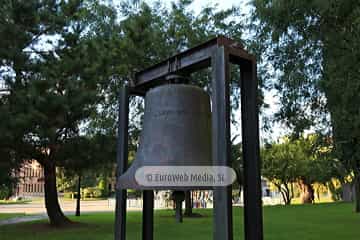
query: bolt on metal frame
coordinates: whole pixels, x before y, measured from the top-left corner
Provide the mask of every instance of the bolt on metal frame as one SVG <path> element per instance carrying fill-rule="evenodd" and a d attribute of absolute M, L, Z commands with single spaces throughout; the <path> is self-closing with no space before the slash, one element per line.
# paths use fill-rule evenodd
<path fill-rule="evenodd" d="M 257 81 L 256 58 L 244 50 L 242 45 L 231 39 L 222 36 L 218 36 L 200 45 L 180 53 L 135 74 L 135 78 L 130 87 L 125 86 L 120 89 L 117 155 L 117 176 L 123 174 L 127 168 L 128 154 L 128 127 L 129 95 L 135 95 L 144 96 L 147 90 L 155 86 L 166 83 L 165 77 L 170 74 L 179 74 L 187 75 L 208 67 L 212 67 L 212 77 L 211 84 L 212 92 L 211 96 L 212 106 L 212 149 L 213 165 L 231 166 L 230 146 L 230 63 L 240 66 L 241 106 L 242 139 L 244 166 L 244 231 L 246 240 L 262 240 L 263 236 L 260 165 L 259 148 L 259 127 L 257 97 L 258 85 Z M 214 188 L 213 240 L 233 240 L 233 223 L 231 186 Z M 126 189 L 116 189 L 115 240 L 126 240 Z M 153 240 L 154 195 L 152 190 L 143 190 L 143 217 L 142 240 Z"/>

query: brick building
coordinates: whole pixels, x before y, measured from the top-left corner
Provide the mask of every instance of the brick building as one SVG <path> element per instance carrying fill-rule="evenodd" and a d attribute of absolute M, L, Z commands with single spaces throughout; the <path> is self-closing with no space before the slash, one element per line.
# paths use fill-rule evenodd
<path fill-rule="evenodd" d="M 17 173 L 18 181 L 19 181 L 16 187 L 14 192 L 16 196 L 23 197 L 37 197 L 44 196 L 44 173 L 43 169 L 39 163 L 35 160 L 31 160 L 23 164 L 23 165 Z"/>

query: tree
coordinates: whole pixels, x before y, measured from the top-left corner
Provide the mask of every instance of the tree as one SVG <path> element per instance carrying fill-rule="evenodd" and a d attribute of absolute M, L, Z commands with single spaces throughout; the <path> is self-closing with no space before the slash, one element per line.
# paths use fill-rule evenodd
<path fill-rule="evenodd" d="M 133 80 L 134 73 L 178 52 L 203 42 L 219 34 L 224 34 L 239 40 L 243 29 L 241 24 L 230 18 L 236 16 L 237 9 L 218 11 L 212 7 L 205 7 L 198 16 L 186 8 L 192 1 L 184 0 L 171 4 L 170 9 L 157 2 L 152 7 L 143 2 L 134 4 L 122 1 L 120 11 L 122 19 L 117 25 L 115 11 L 93 0 L 52 1 L 32 0 L 15 4 L 8 0 L 1 7 L 1 16 L 0 35 L 5 36 L 0 39 L 1 76 L 9 87 L 9 92 L 1 103 L 0 109 L 2 116 L 0 127 L 2 134 L 0 148 L 6 150 L 13 158 L 20 162 L 29 159 L 36 159 L 45 169 L 45 203 L 51 225 L 61 226 L 69 221 L 61 211 L 57 198 L 56 177 L 55 170 L 57 166 L 66 166 L 70 160 L 77 161 L 65 154 L 68 144 L 78 142 L 80 146 L 84 135 L 94 135 L 101 134 L 111 137 L 116 136 L 117 106 L 118 90 L 120 86 Z M 136 150 L 139 125 L 130 125 L 130 147 Z M 209 78 L 204 74 L 195 80 L 205 87 L 209 85 Z M 141 113 L 141 102 L 133 100 L 132 105 L 136 112 Z"/>
<path fill-rule="evenodd" d="M 239 190 L 239 196 L 240 198 L 241 191 L 244 184 L 244 178 L 243 180 L 244 175 L 243 166 L 242 147 L 242 144 L 240 143 L 235 143 L 237 136 L 234 136 L 231 141 L 231 149 L 232 167 L 234 170 L 236 174 L 236 184 Z"/>
<path fill-rule="evenodd" d="M 15 160 L 15 156 L 12 155 L 11 152 L 8 152 L 7 149 L 1 149 L 0 147 L 0 199 L 7 199 L 13 195 L 14 186 L 18 180 L 15 174 L 16 172 L 19 167 L 19 163 Z M 1 102 L 1 98 L 0 96 L 0 100 Z M 2 136 L 0 136 L 1 140 Z M 0 130 L 1 132 L 1 127 Z"/>
<path fill-rule="evenodd" d="M 360 213 L 360 134 L 359 130 L 360 116 L 357 103 L 360 99 L 358 92 L 360 84 L 357 62 L 360 51 L 360 42 L 358 41 L 360 32 L 360 2 L 355 0 L 346 1 L 334 0 L 288 1 L 256 0 L 252 1 L 254 8 L 252 17 L 256 40 L 254 45 L 260 60 L 263 60 L 264 65 L 270 65 L 275 71 L 269 73 L 275 82 L 274 87 L 280 91 L 281 107 L 277 117 L 286 123 L 299 136 L 304 129 L 308 129 L 312 126 L 319 128 L 331 128 L 331 136 L 333 140 L 337 156 L 353 175 L 356 188 L 356 201 L 355 210 Z"/>
<path fill-rule="evenodd" d="M 301 150 L 303 158 L 301 160 L 299 167 L 298 178 L 298 182 L 300 187 L 301 193 L 301 201 L 304 203 L 313 203 L 315 198 L 315 191 L 314 186 L 327 186 L 329 182 L 333 179 L 340 179 L 344 177 L 341 167 L 341 163 L 335 158 L 332 151 L 333 147 L 332 144 L 327 137 L 323 137 L 315 134 L 311 134 L 306 137 L 302 137 L 296 140 L 298 146 Z"/>
<path fill-rule="evenodd" d="M 93 136 L 81 136 L 69 139 L 65 142 L 58 154 L 59 158 L 64 160 L 62 162 L 65 175 L 76 180 L 72 183 L 76 186 L 77 195 L 76 212 L 76 216 L 80 216 L 81 183 L 82 179 L 86 180 L 87 175 L 90 175 L 90 179 L 95 179 L 94 175 L 107 168 L 113 168 L 114 164 L 114 160 L 116 157 L 116 139 L 110 136 L 97 134 Z M 106 183 L 101 189 L 103 196 L 104 190 L 108 191 Z M 104 184 L 102 175 L 98 185 Z"/>
<path fill-rule="evenodd" d="M 281 194 L 284 202 L 286 205 L 290 204 L 293 197 L 293 184 L 296 180 L 298 176 L 299 161 L 303 156 L 298 146 L 294 143 L 286 139 L 284 143 L 280 144 L 279 143 L 265 146 L 261 151 L 262 163 L 262 175 L 274 184 L 274 185 Z"/>
<path fill-rule="evenodd" d="M 5 1 L 1 6 L 0 42 L 1 76 L 6 82 L 9 88 L 9 93 L 3 97 L 0 107 L 2 118 L 0 125 L 3 136 L 0 143 L 0 148 L 19 162 L 29 159 L 35 159 L 44 167 L 45 183 L 45 204 L 51 225 L 61 226 L 69 222 L 60 209 L 56 186 L 56 167 L 66 160 L 61 157 L 64 146 L 70 141 L 81 139 L 81 125 L 86 123 L 95 111 L 97 106 L 103 99 L 101 92 L 112 74 L 110 68 L 111 56 L 108 51 L 115 15 L 112 10 L 94 1 L 44 1 L 33 0 L 29 1 Z"/>
<path fill-rule="evenodd" d="M 150 6 L 144 1 L 123 1 L 120 7 L 120 14 L 124 17 L 120 24 L 122 38 L 115 53 L 118 57 L 117 75 L 118 81 L 113 81 L 107 92 L 109 99 L 103 106 L 91 123 L 91 128 L 97 130 L 105 130 L 110 131 L 114 134 L 116 131 L 117 107 L 117 100 L 119 85 L 133 81 L 135 71 L 141 70 L 169 57 L 179 52 L 195 46 L 204 42 L 218 35 L 222 34 L 235 39 L 241 42 L 241 38 L 243 29 L 243 24 L 239 22 L 234 18 L 238 16 L 238 8 L 233 8 L 226 10 L 218 10 L 216 7 L 208 6 L 201 10 L 197 15 L 187 8 L 193 2 L 190 0 L 180 0 L 182 1 L 172 2 L 169 7 L 159 1 Z M 143 112 L 143 107 L 142 102 L 135 98 L 131 100 L 132 112 L 129 129 L 130 140 L 129 143 L 130 151 L 135 151 L 137 147 L 139 134 L 141 127 L 141 115 Z M 199 85 L 209 91 L 211 72 L 205 69 L 203 72 L 190 76 L 190 82 Z M 232 91 L 233 109 L 238 109 L 238 104 L 239 96 L 237 81 L 233 81 L 231 91 Z M 238 72 L 232 75 L 234 80 L 238 78 Z"/>
<path fill-rule="evenodd" d="M 302 203 L 314 203 L 314 184 L 326 186 L 332 179 L 343 177 L 339 171 L 339 162 L 333 156 L 331 149 L 331 145 L 327 139 L 315 134 L 305 137 L 301 137 L 297 139 L 293 139 L 288 137 L 284 138 L 282 143 L 276 143 L 271 145 L 267 145 L 261 152 L 263 161 L 263 176 L 273 183 L 282 195 L 285 204 L 290 204 L 293 197 L 294 197 L 293 184 L 297 182 L 300 187 L 301 199 Z"/>
<path fill-rule="evenodd" d="M 117 74 L 105 92 L 108 96 L 106 103 L 100 108 L 97 117 L 92 120 L 91 128 L 96 130 L 103 131 L 105 129 L 115 135 L 116 131 L 117 107 L 118 90 L 123 83 L 132 83 L 135 72 L 139 71 L 165 59 L 181 51 L 195 46 L 220 34 L 222 34 L 240 41 L 243 29 L 243 24 L 236 21 L 235 17 L 238 15 L 238 9 L 234 8 L 226 10 L 219 10 L 215 7 L 210 6 L 206 7 L 197 15 L 188 8 L 192 1 L 186 0 L 180 0 L 182 1 L 172 2 L 169 7 L 159 1 L 151 5 L 143 1 L 124 1 L 120 6 L 120 14 L 123 18 L 120 24 L 121 39 L 113 53 L 116 57 L 117 61 Z M 138 119 L 143 112 L 143 107 L 142 102 L 137 98 L 133 98 L 131 103 L 133 114 L 130 124 L 129 134 L 130 136 L 130 146 L 131 150 L 136 149 L 137 141 L 141 126 L 141 119 Z M 190 83 L 195 83 L 209 90 L 211 72 L 205 70 L 204 72 L 191 76 Z M 233 81 L 233 87 L 231 88 L 233 99 L 233 110 L 238 108 L 237 100 L 239 99 L 237 81 Z M 236 74 L 233 79 L 238 79 Z"/>
<path fill-rule="evenodd" d="M 114 133 L 115 131 L 117 115 L 117 108 L 118 84 L 122 84 L 125 82 L 132 82 L 135 72 L 150 66 L 175 54 L 188 48 L 193 47 L 220 34 L 226 35 L 240 41 L 243 29 L 243 25 L 234 19 L 237 15 L 238 9 L 234 8 L 223 11 L 211 6 L 205 8 L 196 16 L 194 12 L 187 10 L 192 1 L 184 0 L 170 3 L 170 9 L 160 2 L 149 5 L 141 1 L 136 1 L 136 4 L 126 1 L 121 4 L 121 14 L 125 18 L 120 24 L 122 35 L 122 39 L 117 50 L 119 63 L 118 68 L 118 76 L 119 81 L 113 82 L 114 85 L 108 89 L 109 100 L 101 109 L 99 113 L 92 123 L 92 129 L 107 129 Z M 130 137 L 129 146 L 131 151 L 136 150 L 141 122 L 138 118 L 143 112 L 142 102 L 137 99 L 132 99 L 131 104 L 134 115 L 130 122 L 130 126 L 129 133 Z M 209 91 L 210 80 L 211 73 L 207 70 L 199 74 L 195 74 L 191 77 L 190 81 L 204 88 Z M 231 89 L 233 97 L 233 110 L 238 108 L 237 101 L 239 98 L 237 81 L 234 81 Z M 186 214 L 191 215 L 191 201 L 189 192 L 185 193 L 186 201 Z M 236 80 L 239 73 L 232 75 Z"/>

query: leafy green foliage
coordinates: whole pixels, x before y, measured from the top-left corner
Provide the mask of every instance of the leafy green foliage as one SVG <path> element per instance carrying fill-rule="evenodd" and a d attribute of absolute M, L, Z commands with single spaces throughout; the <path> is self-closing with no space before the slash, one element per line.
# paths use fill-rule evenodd
<path fill-rule="evenodd" d="M 278 190 L 282 193 L 283 199 L 286 204 L 290 204 L 291 200 L 294 196 L 293 192 L 293 184 L 298 182 L 309 187 L 316 183 L 326 185 L 333 178 L 341 179 L 343 176 L 340 170 L 341 163 L 335 159 L 331 153 L 331 145 L 324 139 L 317 135 L 310 135 L 306 138 L 302 137 L 298 139 L 284 138 L 283 142 L 265 146 L 261 151 L 262 159 L 262 175 L 274 184 Z"/>
<path fill-rule="evenodd" d="M 243 160 L 242 151 L 242 144 L 240 143 L 235 143 L 237 136 L 236 136 L 232 138 L 231 145 L 231 157 L 232 167 L 234 170 L 236 174 L 236 183 L 233 184 L 234 187 L 238 187 L 239 189 L 239 194 L 241 191 L 242 186 L 243 188 L 244 178 Z"/>
<path fill-rule="evenodd" d="M 360 211 L 360 149 L 359 141 L 360 137 L 359 129 L 360 119 L 359 105 L 360 97 L 358 93 L 360 84 L 358 61 L 360 54 L 360 43 L 359 39 L 360 29 L 360 1 L 352 0 L 348 1 L 332 0 L 289 1 L 281 0 L 255 0 L 251 2 L 254 6 L 253 17 L 253 28 L 256 32 L 254 47 L 261 59 L 269 64 L 274 72 L 267 74 L 272 77 L 273 87 L 280 91 L 281 108 L 277 116 L 281 120 L 294 131 L 294 135 L 299 136 L 306 129 L 315 128 L 325 130 L 331 134 L 338 157 L 350 173 L 354 173 L 357 189 L 357 210 Z"/>
<path fill-rule="evenodd" d="M 175 3 L 171 3 L 169 9 L 164 3 L 156 2 L 150 5 L 143 1 L 125 1 L 121 4 L 120 13 L 122 20 L 119 25 L 119 38 L 115 48 L 112 50 L 111 54 L 116 56 L 115 65 L 116 73 L 105 93 L 108 97 L 99 109 L 98 114 L 91 123 L 90 128 L 95 131 L 108 131 L 115 135 L 116 130 L 117 108 L 117 100 L 119 87 L 125 82 L 130 83 L 133 81 L 135 72 L 144 69 L 181 51 L 195 46 L 220 34 L 226 35 L 240 41 L 243 29 L 243 25 L 236 20 L 238 9 L 235 8 L 223 11 L 210 6 L 205 8 L 197 15 L 188 9 L 188 7 L 192 1 L 184 0 Z M 136 149 L 138 135 L 141 124 L 141 118 L 139 119 L 131 119 L 130 124 L 130 147 L 132 150 Z M 191 82 L 195 83 L 207 89 L 208 89 L 210 81 L 208 70 L 199 74 L 194 74 L 191 78 Z M 143 108 L 142 101 L 135 97 L 131 102 L 131 106 L 134 114 L 130 117 L 136 118 L 141 116 Z M 235 108 L 236 99 L 239 99 L 238 86 L 231 89 L 235 98 L 233 102 Z"/>
<path fill-rule="evenodd" d="M 96 136 L 86 136 L 81 126 L 86 124 L 104 98 L 102 90 L 106 87 L 113 73 L 112 66 L 112 57 L 109 53 L 115 26 L 115 14 L 112 9 L 100 4 L 96 1 L 77 0 L 67 1 L 31 1 L 6 1 L 1 6 L 1 18 L 0 35 L 5 37 L 0 39 L 1 78 L 5 80 L 9 89 L 8 94 L 1 96 L 0 112 L 2 113 L 0 147 L 11 160 L 19 164 L 25 160 L 36 159 L 45 168 L 45 187 L 46 205 L 51 222 L 60 226 L 63 215 L 58 205 L 55 186 L 55 166 L 65 166 L 77 171 L 89 163 L 89 158 L 98 160 L 99 153 L 107 148 L 98 149 L 102 146 L 112 146 L 111 142 L 105 143 Z M 110 156 L 105 154 L 107 160 L 115 160 L 115 155 Z"/>
<path fill-rule="evenodd" d="M 262 161 L 262 175 L 274 184 L 278 190 L 282 195 L 285 204 L 290 204 L 293 197 L 291 189 L 293 183 L 297 180 L 299 168 L 299 163 L 303 157 L 304 157 L 298 144 L 288 141 L 282 144 L 277 144 L 269 145 L 262 149 L 261 153 Z"/>
<path fill-rule="evenodd" d="M 115 145 L 118 89 L 124 84 L 133 82 L 134 73 L 187 48 L 197 45 L 219 34 L 224 34 L 237 40 L 241 38 L 242 25 L 234 20 L 238 9 L 220 11 L 212 7 L 205 7 L 198 16 L 187 9 L 191 1 L 183 0 L 171 4 L 170 10 L 159 2 L 149 5 L 144 2 L 122 2 L 120 10 L 120 23 L 115 10 L 93 0 L 47 1 L 32 0 L 26 1 L 15 1 L 6 0 L 0 7 L 1 16 L 0 35 L 5 37 L 0 38 L 0 77 L 5 80 L 9 88 L 8 94 L 1 96 L 0 103 L 1 120 L 0 125 L 0 149 L 6 153 L 7 158 L 18 164 L 27 159 L 35 159 L 45 167 L 45 179 L 50 174 L 55 182 L 55 166 L 64 167 L 70 174 L 79 174 L 84 171 L 115 160 Z M 139 125 L 134 124 L 130 126 L 131 150 L 136 149 Z M 196 76 L 203 87 L 209 86 L 209 78 L 205 76 Z M 140 101 L 132 100 L 132 107 L 141 114 L 142 106 Z M 59 209 L 56 196 L 56 189 L 52 189 L 54 206 L 46 209 Z M 45 181 L 45 188 L 56 185 Z"/>
<path fill-rule="evenodd" d="M 109 76 L 108 64 L 109 58 L 106 52 L 106 45 L 109 40 L 107 31 L 111 26 L 107 25 L 106 29 L 100 27 L 95 17 L 97 13 L 93 8 L 100 8 L 100 6 L 91 2 L 73 1 L 65 3 L 29 1 L 13 5 L 10 0 L 4 7 L 8 6 L 9 17 L 1 27 L 1 35 L 12 37 L 6 31 L 15 31 L 13 38 L 23 42 L 19 42 L 3 39 L 0 44 L 2 52 L 1 57 L 3 66 L 11 67 L 12 75 L 1 75 L 6 79 L 11 93 L 2 97 L 1 111 L 4 118 L 1 122 L 1 128 L 4 134 L 1 143 L 4 148 L 12 147 L 15 153 L 22 153 L 21 159 L 37 159 L 41 164 L 50 159 L 57 161 L 64 160 L 57 155 L 68 142 L 81 141 L 80 127 L 92 114 L 103 97 L 100 90 L 107 83 Z M 48 37 L 57 43 L 52 42 L 51 48 L 47 50 L 38 46 L 45 44 L 38 39 Z M 22 7 L 28 11 L 17 11 Z M 15 49 L 10 52 L 6 49 Z M 18 62 L 18 58 L 23 60 Z"/>

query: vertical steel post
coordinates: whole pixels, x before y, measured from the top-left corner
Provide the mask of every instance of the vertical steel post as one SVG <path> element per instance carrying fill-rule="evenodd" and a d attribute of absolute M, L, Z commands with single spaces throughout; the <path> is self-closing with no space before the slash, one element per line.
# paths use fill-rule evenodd
<path fill-rule="evenodd" d="M 261 184 L 260 161 L 259 152 L 259 132 L 258 103 L 257 94 L 258 89 L 256 64 L 255 60 L 243 64 L 240 66 L 241 74 L 241 105 L 242 127 L 242 140 L 243 148 L 244 170 L 244 213 L 245 235 L 245 240 L 263 240 L 262 210 L 262 204 L 261 199 L 262 195 Z"/>
<path fill-rule="evenodd" d="M 143 218 L 142 229 L 142 239 L 145 240 L 153 240 L 153 235 L 154 230 L 153 226 L 154 210 L 154 194 L 152 190 L 144 190 L 143 193 L 143 213 L 142 220 Z"/>
<path fill-rule="evenodd" d="M 224 47 L 218 47 L 212 57 L 211 63 L 212 67 L 212 148 L 213 164 L 216 166 L 231 166 L 230 149 L 230 108 L 229 85 L 230 81 L 229 62 L 229 56 L 225 51 Z M 213 240 L 233 240 L 232 205 L 231 185 L 228 187 L 216 187 L 214 190 L 214 231 Z"/>
<path fill-rule="evenodd" d="M 118 177 L 126 171 L 128 160 L 128 125 L 129 103 L 129 92 L 127 86 L 123 86 L 120 90 L 119 99 L 119 112 L 118 127 L 117 150 L 117 169 L 116 176 Z M 115 240 L 126 240 L 126 203 L 127 193 L 126 189 L 116 189 L 116 198 L 115 221 Z"/>

